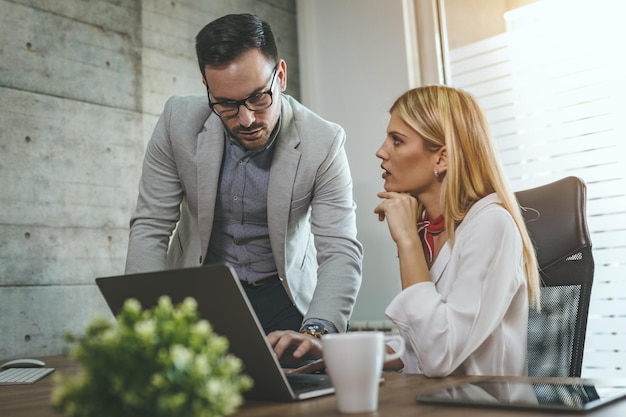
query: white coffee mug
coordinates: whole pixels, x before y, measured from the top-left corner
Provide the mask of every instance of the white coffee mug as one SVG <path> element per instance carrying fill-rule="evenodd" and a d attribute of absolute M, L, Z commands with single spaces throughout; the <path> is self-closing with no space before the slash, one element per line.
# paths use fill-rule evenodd
<path fill-rule="evenodd" d="M 355 413 L 376 411 L 378 404 L 378 390 L 384 362 L 399 358 L 404 352 L 405 347 L 404 340 L 398 335 L 386 336 L 383 332 L 375 331 L 364 331 L 362 332 L 336 333 L 324 335 L 321 340 L 326 371 L 329 375 L 335 389 L 335 394 L 339 411 L 343 413 Z M 393 339 L 398 341 L 399 351 L 392 354 L 386 353 L 385 343 Z"/>

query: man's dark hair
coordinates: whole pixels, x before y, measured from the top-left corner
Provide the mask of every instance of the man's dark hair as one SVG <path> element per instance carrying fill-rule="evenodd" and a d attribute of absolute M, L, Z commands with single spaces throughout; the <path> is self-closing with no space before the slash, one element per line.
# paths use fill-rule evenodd
<path fill-rule="evenodd" d="M 225 65 L 233 61 L 249 50 L 258 49 L 270 62 L 278 62 L 278 53 L 272 30 L 268 23 L 251 14 L 229 14 L 215 20 L 206 25 L 196 36 L 196 50 L 199 66 L 204 78 L 206 66 L 215 67 Z"/>

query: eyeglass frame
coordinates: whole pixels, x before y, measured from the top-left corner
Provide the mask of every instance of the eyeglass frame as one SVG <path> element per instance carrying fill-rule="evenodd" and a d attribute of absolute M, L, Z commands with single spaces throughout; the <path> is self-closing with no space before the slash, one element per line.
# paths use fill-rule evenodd
<path fill-rule="evenodd" d="M 209 88 L 207 84 L 207 93 L 209 102 L 209 106 L 213 112 L 219 117 L 225 119 L 233 118 L 238 116 L 240 108 L 242 105 L 251 112 L 258 112 L 266 110 L 273 105 L 273 86 L 276 76 L 278 68 L 278 63 L 276 63 L 270 83 L 270 84 L 267 90 L 260 92 L 256 92 L 241 100 L 225 100 L 216 102 L 212 102 Z M 265 94 L 269 95 L 270 99 L 270 104 L 266 107 L 262 109 L 252 109 L 245 103 L 253 97 L 259 97 Z M 236 111 L 233 115 L 222 116 L 213 106 L 223 104 L 236 105 Z"/>

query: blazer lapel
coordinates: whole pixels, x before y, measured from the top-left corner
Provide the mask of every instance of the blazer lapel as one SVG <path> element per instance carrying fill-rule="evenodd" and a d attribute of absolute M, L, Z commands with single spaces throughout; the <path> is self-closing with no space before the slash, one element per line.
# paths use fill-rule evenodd
<path fill-rule="evenodd" d="M 224 131 L 223 126 L 219 118 L 212 115 L 204 125 L 205 129 L 198 134 L 197 153 L 197 160 L 198 190 L 189 190 L 189 192 L 197 191 L 198 211 L 198 231 L 201 244 L 201 254 L 203 259 L 207 252 L 208 245 L 212 229 L 220 173 L 224 149 Z"/>
<path fill-rule="evenodd" d="M 280 277 L 285 277 L 285 240 L 288 224 L 293 188 L 298 166 L 300 162 L 301 154 L 296 148 L 300 142 L 298 133 L 294 126 L 291 106 L 283 98 L 281 116 L 281 127 L 276 142 L 271 166 L 268 189 L 268 226 L 271 246 L 273 251 L 277 269 Z"/>

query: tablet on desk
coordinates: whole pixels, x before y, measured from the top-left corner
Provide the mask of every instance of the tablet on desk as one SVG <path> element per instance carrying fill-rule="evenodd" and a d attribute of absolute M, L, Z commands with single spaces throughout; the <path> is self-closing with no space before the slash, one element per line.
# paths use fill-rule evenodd
<path fill-rule="evenodd" d="M 626 381 L 622 381 L 605 384 L 585 380 L 584 382 L 532 382 L 492 380 L 486 380 L 478 382 L 467 383 L 417 396 L 417 401 L 424 403 L 430 403 L 469 406 L 494 407 L 517 409 L 527 409 L 553 411 L 586 412 L 626 397 Z"/>

